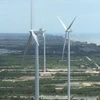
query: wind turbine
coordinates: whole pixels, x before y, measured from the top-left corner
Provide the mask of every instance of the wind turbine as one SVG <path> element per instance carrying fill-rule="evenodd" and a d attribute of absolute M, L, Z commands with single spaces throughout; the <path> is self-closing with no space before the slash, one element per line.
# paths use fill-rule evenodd
<path fill-rule="evenodd" d="M 34 38 L 35 42 L 35 100 L 39 100 L 39 49 L 38 36 L 37 36 L 39 32 L 38 31 L 34 31 L 33 28 L 33 0 L 30 1 L 31 5 L 30 3 L 31 7 L 31 14 L 30 12 L 31 17 L 30 15 L 31 19 L 31 21 L 30 19 L 31 23 L 30 27 L 31 25 L 31 29 L 30 32 L 29 30 L 30 34 L 25 50 L 24 55 L 25 56 L 26 53 L 28 48 L 29 48 L 30 43 L 32 42 L 32 38 Z M 22 58 L 24 59 L 24 57 Z"/>
<path fill-rule="evenodd" d="M 67 34 L 68 32 L 68 100 L 70 100 L 70 38 L 69 33 L 73 31 L 70 30 L 70 29 L 72 25 L 76 18 L 76 16 L 68 27 L 67 29 L 66 27 L 62 20 L 58 17 L 57 17 L 63 26 L 65 30 L 65 34 Z M 65 35 L 65 36 L 64 47 L 66 43 L 66 37 L 67 35 Z M 66 47 L 62 48 L 65 49 L 65 48 Z"/>

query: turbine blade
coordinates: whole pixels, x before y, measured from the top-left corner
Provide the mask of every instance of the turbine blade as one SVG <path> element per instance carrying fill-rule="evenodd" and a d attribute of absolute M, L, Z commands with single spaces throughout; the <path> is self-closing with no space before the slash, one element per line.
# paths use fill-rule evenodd
<path fill-rule="evenodd" d="M 62 59 L 63 61 L 65 49 L 66 43 L 67 34 L 65 32 L 65 37 L 64 42 L 62 54 Z"/>
<path fill-rule="evenodd" d="M 25 48 L 23 57 L 23 61 L 24 63 L 24 59 L 28 49 L 32 41 L 32 34 L 31 32 L 27 43 Z"/>
<path fill-rule="evenodd" d="M 67 29 L 65 25 L 61 19 L 57 16 L 57 17 L 61 23 L 65 30 L 66 32 Z"/>
<path fill-rule="evenodd" d="M 36 35 L 33 30 L 29 31 L 31 32 L 33 37 L 35 40 L 35 41 L 38 45 L 39 47 L 38 39 Z"/>
<path fill-rule="evenodd" d="M 74 95 L 69 99 L 72 100 L 73 100 L 73 99 L 75 95 Z"/>
<path fill-rule="evenodd" d="M 96 67 L 100 68 L 100 66 L 96 63 L 95 62 Z"/>
<path fill-rule="evenodd" d="M 92 61 L 87 55 L 86 58 L 90 61 Z"/>
<path fill-rule="evenodd" d="M 66 32 L 70 29 L 74 22 L 76 18 L 77 17 L 75 17 L 69 26 L 66 30 Z"/>

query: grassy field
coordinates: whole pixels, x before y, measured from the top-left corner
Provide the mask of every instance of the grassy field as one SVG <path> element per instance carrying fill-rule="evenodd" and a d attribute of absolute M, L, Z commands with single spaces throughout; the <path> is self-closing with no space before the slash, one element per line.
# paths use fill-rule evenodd
<path fill-rule="evenodd" d="M 35 68 L 34 67 L 35 59 L 33 55 L 26 55 L 26 56 L 23 63 L 22 60 L 23 56 L 21 55 L 0 55 L 0 98 L 1 98 L 0 100 L 19 100 L 18 98 L 20 98 L 20 100 L 28 100 L 32 100 L 32 95 L 33 97 L 35 92 L 34 89 L 35 88 L 34 77 L 35 73 L 34 72 Z M 78 56 L 71 56 L 71 94 L 83 95 L 93 96 L 99 96 L 100 94 L 100 90 L 99 86 L 100 82 L 100 75 L 98 70 L 98 73 L 86 73 L 82 70 L 89 70 L 96 67 L 93 62 L 88 61 L 84 56 L 82 57 Z M 41 76 L 41 73 L 40 75 L 40 95 L 61 95 L 65 96 L 67 92 L 67 71 L 64 70 L 67 70 L 67 59 L 66 57 L 64 61 L 61 61 L 61 57 L 59 56 L 47 56 L 47 71 L 50 72 L 50 74 L 46 76 Z M 40 68 L 39 66 L 40 72 L 42 72 L 43 68 L 43 56 L 40 56 L 39 61 L 40 59 Z M 100 57 L 96 55 L 97 56 L 91 56 L 91 57 L 96 63 L 100 64 L 100 62 L 98 62 L 100 58 Z M 82 65 L 86 66 L 83 68 L 79 67 Z M 61 88 L 61 90 L 56 90 L 56 88 Z M 49 71 L 53 71 L 56 73 L 52 73 Z M 27 98 L 25 99 L 25 96 L 27 96 Z M 24 96 L 24 98 L 20 97 L 23 96 Z"/>

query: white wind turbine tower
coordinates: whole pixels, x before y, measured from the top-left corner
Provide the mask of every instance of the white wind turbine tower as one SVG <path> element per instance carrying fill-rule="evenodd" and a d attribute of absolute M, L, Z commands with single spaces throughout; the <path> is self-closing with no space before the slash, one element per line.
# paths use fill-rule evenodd
<path fill-rule="evenodd" d="M 65 49 L 66 41 L 66 37 L 67 35 L 66 34 L 68 33 L 68 100 L 70 100 L 70 38 L 69 33 L 72 31 L 70 29 L 72 25 L 76 18 L 76 16 L 68 27 L 67 29 L 66 27 L 62 20 L 58 17 L 57 17 L 63 26 L 65 30 L 65 35 L 64 48 L 62 49 Z"/>
<path fill-rule="evenodd" d="M 42 33 L 44 41 L 44 72 L 46 72 L 46 39 L 45 32 L 46 30 L 44 28 L 44 16 L 42 16 L 42 22 L 43 20 L 41 31 L 42 29 Z"/>
<path fill-rule="evenodd" d="M 39 48 L 38 38 L 37 34 L 38 36 L 38 31 L 34 31 L 33 28 L 33 0 L 31 0 L 30 4 L 31 2 L 30 6 L 31 4 L 31 15 L 30 13 L 31 17 L 30 15 L 31 18 L 30 22 L 31 20 L 31 28 L 30 32 L 29 30 L 30 34 L 25 50 L 24 55 L 25 56 L 26 53 L 28 48 L 29 48 L 30 43 L 32 42 L 32 38 L 34 38 L 35 42 L 35 100 L 39 100 L 39 50 L 38 46 Z M 22 58 L 24 59 L 24 57 Z"/>
<path fill-rule="evenodd" d="M 42 28 L 40 28 L 39 31 L 34 31 L 35 33 L 42 34 L 44 41 L 44 72 L 46 72 L 46 44 L 45 40 L 46 42 L 45 36 L 45 32 L 46 30 Z"/>
<path fill-rule="evenodd" d="M 45 32 L 43 33 L 44 43 L 44 72 L 46 72 L 46 39 Z"/>

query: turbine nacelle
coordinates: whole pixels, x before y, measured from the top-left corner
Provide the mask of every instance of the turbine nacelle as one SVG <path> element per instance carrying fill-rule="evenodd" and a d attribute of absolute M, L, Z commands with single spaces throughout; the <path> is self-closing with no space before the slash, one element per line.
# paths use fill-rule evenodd
<path fill-rule="evenodd" d="M 45 33 L 46 30 L 42 28 L 41 27 L 38 31 L 34 31 L 35 34 L 41 34 Z M 31 29 L 31 31 L 32 31 L 32 30 Z"/>
<path fill-rule="evenodd" d="M 64 31 L 69 33 L 72 32 L 72 29 L 67 30 L 69 31 Z"/>
<path fill-rule="evenodd" d="M 29 30 L 30 33 L 35 32 L 33 30 Z"/>
<path fill-rule="evenodd" d="M 42 28 L 39 29 L 40 35 L 42 33 L 43 34 L 46 30 Z"/>

